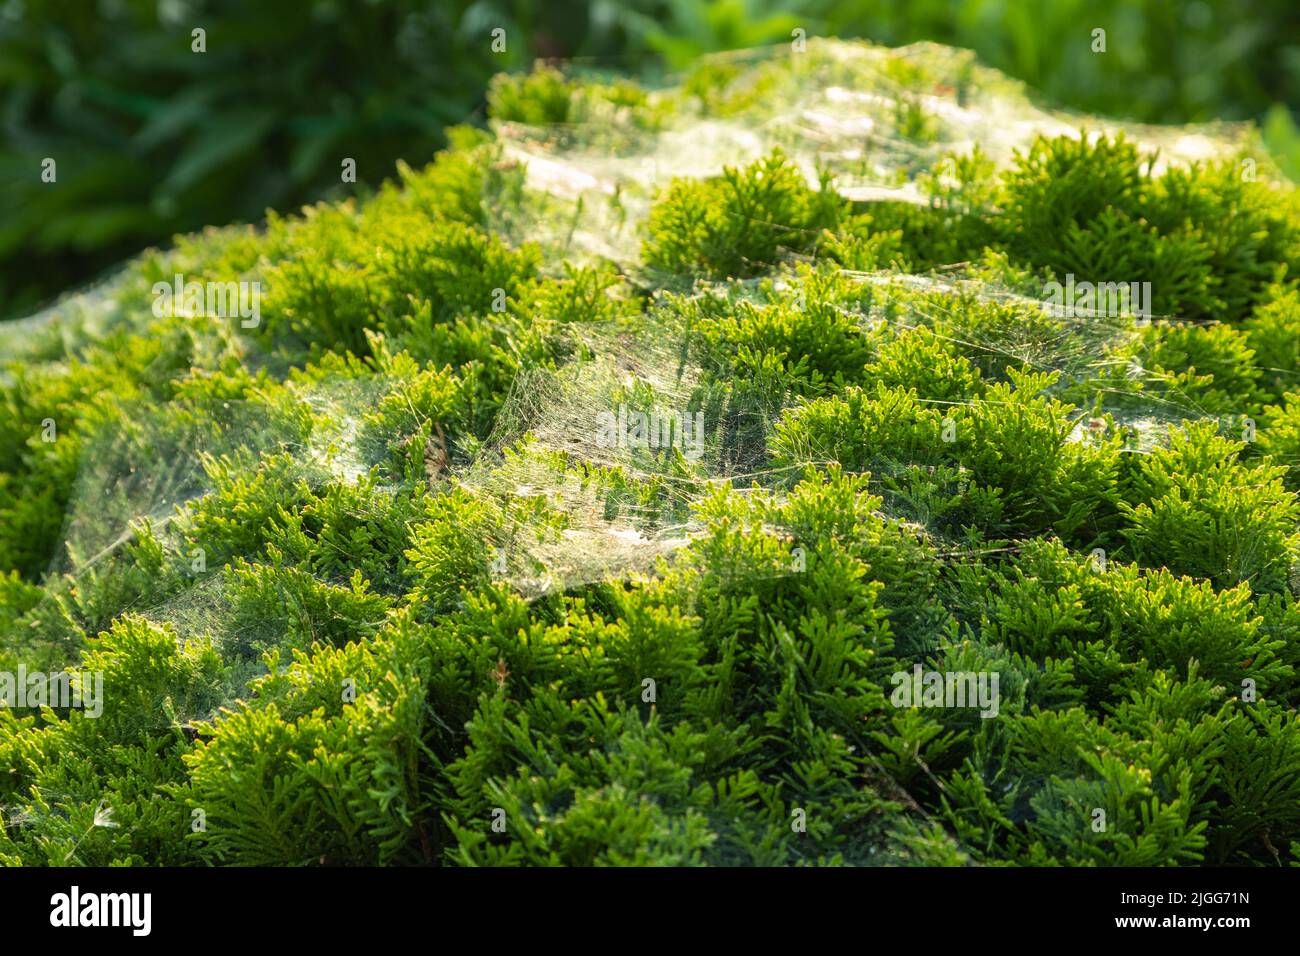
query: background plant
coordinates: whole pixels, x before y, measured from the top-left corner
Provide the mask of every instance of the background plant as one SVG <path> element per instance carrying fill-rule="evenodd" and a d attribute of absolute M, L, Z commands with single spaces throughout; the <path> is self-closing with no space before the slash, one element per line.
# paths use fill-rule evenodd
<path fill-rule="evenodd" d="M 533 57 L 580 57 L 590 66 L 654 73 L 683 67 L 704 52 L 788 42 L 795 27 L 810 36 L 864 37 L 891 45 L 927 40 L 973 48 L 984 62 L 1025 80 L 1052 104 L 1150 122 L 1261 119 L 1266 139 L 1292 176 L 1300 176 L 1300 134 L 1286 105 L 1300 102 L 1300 41 L 1287 0 L 1122 3 L 1117 0 L 722 0 L 545 1 L 529 0 L 317 0 L 274 7 L 246 0 L 113 0 L 88 7 L 74 0 L 9 0 L 0 7 L 0 318 L 24 314 L 144 248 L 206 225 L 261 221 L 266 209 L 293 210 L 302 203 L 377 184 L 392 175 L 397 160 L 420 165 L 441 145 L 445 126 L 482 117 L 487 81 L 494 73 L 526 66 Z M 40 183 L 40 162 L 45 156 L 58 159 L 59 188 Z M 340 183 L 341 158 L 357 159 L 358 188 Z M 208 53 L 190 52 L 190 29 L 207 30 Z M 1108 52 L 1091 53 L 1091 29 L 1107 28 Z M 506 29 L 507 51 L 491 52 L 490 30 Z"/>

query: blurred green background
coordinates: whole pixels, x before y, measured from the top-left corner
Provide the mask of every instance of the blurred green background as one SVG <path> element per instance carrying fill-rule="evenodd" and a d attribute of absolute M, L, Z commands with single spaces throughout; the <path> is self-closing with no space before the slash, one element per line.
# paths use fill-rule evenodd
<path fill-rule="evenodd" d="M 339 182 L 341 157 L 356 158 L 359 179 L 372 184 L 390 176 L 399 157 L 417 166 L 441 146 L 444 126 L 481 119 L 484 89 L 494 71 L 525 68 L 535 57 L 574 57 L 642 73 L 681 67 L 703 52 L 789 41 L 796 26 L 813 36 L 862 37 L 892 45 L 927 39 L 975 49 L 986 63 L 1027 81 L 1051 105 L 1151 122 L 1255 119 L 1287 173 L 1300 180 L 1300 140 L 1293 113 L 1300 104 L 1300 18 L 1294 0 L 1020 0 L 727 0 L 711 4 L 692 0 L 272 0 L 0 0 L 0 318 L 26 314 L 146 246 L 207 225 L 259 220 L 267 208 L 288 209 L 350 189 Z M 1107 29 L 1107 53 L 1091 53 L 1091 32 Z M 205 29 L 207 53 L 191 52 L 191 29 Z M 40 181 L 45 156 L 57 161 L 57 183 Z M 491 31 L 506 29 L 506 52 L 491 51 Z"/>

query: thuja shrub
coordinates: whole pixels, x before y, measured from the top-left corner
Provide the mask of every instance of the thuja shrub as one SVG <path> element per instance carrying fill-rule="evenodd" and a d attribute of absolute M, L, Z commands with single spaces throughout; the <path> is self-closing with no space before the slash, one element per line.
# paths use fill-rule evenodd
<path fill-rule="evenodd" d="M 1144 459 L 1125 487 L 1125 500 L 1121 505 L 1131 524 L 1125 531 L 1137 559 L 1146 565 L 1163 566 L 1221 584 L 1247 582 L 1259 592 L 1284 588 L 1297 544 L 1296 525 L 1300 504 L 1282 482 L 1286 467 L 1269 463 L 1242 464 L 1239 460 L 1242 444 L 1219 436 L 1210 425 L 1197 425 L 1172 433 L 1169 447 L 1158 449 Z"/>
<path fill-rule="evenodd" d="M 845 204 L 823 174 L 816 189 L 809 185 L 802 171 L 777 150 L 743 168 L 726 168 L 721 176 L 710 180 L 680 180 L 673 183 L 651 212 L 644 254 L 646 265 L 672 273 L 700 274 L 717 278 L 755 275 L 774 263 L 781 252 L 811 252 L 818 246 L 823 230 L 835 228 L 845 212 Z"/>
<path fill-rule="evenodd" d="M 1260 385 L 1275 400 L 1294 387 L 1300 372 L 1300 309 L 1300 291 L 1276 286 L 1243 324 L 1261 372 Z"/>
<path fill-rule="evenodd" d="M 572 79 L 553 67 L 494 81 L 487 130 L 452 130 L 447 151 L 362 198 L 189 237 L 140 257 L 106 288 L 31 326 L 0 371 L 0 676 L 38 668 L 90 696 L 0 707 L 0 862 L 9 865 L 1275 865 L 1300 859 L 1300 504 L 1300 311 L 1295 277 L 1300 214 L 1289 183 L 1243 176 L 1236 152 L 1197 162 L 1165 158 L 1114 127 L 952 152 L 967 132 L 926 105 L 950 86 L 973 103 L 1001 88 L 972 70 L 950 78 L 926 54 L 811 46 L 801 66 L 705 62 L 677 89 Z M 260 282 L 260 320 L 154 311 L 150 288 L 179 274 L 199 282 Z M 1070 277 L 1151 284 L 1149 316 L 1065 309 L 1043 290 Z M 681 146 L 724 128 L 745 131 L 744 150 L 698 151 L 689 176 Z M 871 149 L 809 150 L 802 124 L 819 137 L 872 128 Z M 873 96 L 829 101 L 830 115 L 798 100 L 812 81 Z"/>
<path fill-rule="evenodd" d="M 1085 131 L 1079 136 L 1040 137 L 1017 153 L 1009 168 L 1000 172 L 977 151 L 947 157 L 919 182 L 931 197 L 929 206 L 892 203 L 864 214 L 872 230 L 901 232 L 900 252 L 912 264 L 938 265 L 976 259 L 989 248 L 1005 252 L 1017 263 L 1064 278 L 1068 275 L 1104 277 L 1107 281 L 1150 282 L 1154 313 L 1188 319 L 1242 320 L 1276 296 L 1276 281 L 1289 279 L 1299 240 L 1292 197 L 1243 175 L 1239 160 L 1225 159 L 1156 171 L 1156 156 L 1123 136 Z"/>
<path fill-rule="evenodd" d="M 977 523 L 989 534 L 1043 530 L 1053 526 L 1059 534 L 1084 540 L 1117 510 L 1118 448 L 1116 440 L 1081 444 L 1068 442 L 1074 427 L 1072 407 L 1041 395 L 1053 377 L 1009 370 L 1010 383 L 996 383 L 980 391 L 981 401 L 924 400 L 916 391 L 877 385 L 874 393 L 855 388 L 796 407 L 777 424 L 771 445 L 776 464 L 824 460 L 881 474 L 890 489 L 906 499 L 903 488 L 910 476 L 954 476 L 945 524 Z M 934 522 L 939 516 L 930 508 L 922 517 Z M 967 366 L 969 380 L 974 383 L 974 370 Z"/>
<path fill-rule="evenodd" d="M 1151 378 L 1147 391 L 1177 403 L 1191 405 L 1209 416 L 1242 416 L 1257 411 L 1265 397 L 1258 384 L 1263 375 L 1251 345 L 1252 337 L 1242 330 L 1223 324 L 1206 326 L 1168 322 L 1144 329 L 1131 354 Z"/>

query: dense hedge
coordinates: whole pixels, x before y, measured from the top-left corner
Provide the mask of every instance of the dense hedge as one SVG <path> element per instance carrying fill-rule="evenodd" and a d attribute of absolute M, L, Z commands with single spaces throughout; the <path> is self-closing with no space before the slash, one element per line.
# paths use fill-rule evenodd
<path fill-rule="evenodd" d="M 1183 4 L 1152 0 L 1060 0 L 1036 4 L 981 0 L 754 0 L 716 4 L 699 0 L 305 0 L 287 5 L 241 0 L 107 0 L 87 6 L 80 0 L 16 0 L 0 10 L 0 172 L 0 319 L 21 315 L 175 232 L 261 218 L 266 207 L 286 210 L 306 201 L 366 191 L 390 172 L 394 160 L 418 163 L 443 144 L 444 126 L 482 117 L 485 86 L 494 72 L 524 67 L 533 57 L 579 57 L 595 69 L 682 68 L 704 53 L 788 42 L 798 29 L 807 37 L 864 37 L 894 46 L 928 39 L 968 49 L 1065 106 L 1150 122 L 1263 119 L 1269 146 L 1295 176 L 1300 166 L 1300 136 L 1288 107 L 1300 98 L 1300 72 L 1293 67 L 1300 44 L 1288 0 L 1203 0 Z M 357 186 L 341 182 L 340 162 L 356 159 Z M 42 181 L 42 160 L 57 160 L 58 185 Z M 205 53 L 192 50 L 194 29 L 205 29 Z M 1107 30 L 1106 52 L 1094 52 L 1096 29 Z M 497 29 L 505 31 L 505 49 L 493 41 Z"/>
<path fill-rule="evenodd" d="M 363 204 L 322 205 L 253 229 L 216 230 L 140 258 L 108 294 L 117 324 L 32 331 L 27 361 L 10 363 L 0 396 L 0 663 L 103 673 L 104 712 L 0 710 L 0 861 L 13 864 L 797 864 L 1260 864 L 1300 863 L 1300 609 L 1295 596 L 1300 444 L 1300 213 L 1290 186 L 1238 176 L 1238 157 L 1158 170 L 1124 137 L 1041 137 L 1002 168 L 977 156 L 948 157 L 919 177 L 928 202 L 851 202 L 778 151 L 709 179 L 671 182 L 646 218 L 639 262 L 557 262 L 544 242 L 519 241 L 508 203 L 548 210 L 494 136 L 458 130 L 451 149 Z M 693 369 L 688 402 L 711 423 L 707 456 L 606 461 L 508 428 L 525 403 L 567 402 L 565 370 L 645 360 L 626 343 L 678 342 Z M 573 103 L 612 105 L 626 128 L 653 129 L 666 110 L 717 108 L 729 78 L 703 69 L 671 100 L 544 75 L 498 82 L 492 98 L 500 122 L 570 122 Z M 636 522 L 646 540 L 682 539 L 645 564 L 529 590 L 541 554 L 583 558 L 575 499 Z M 151 286 L 176 274 L 217 281 L 256 277 L 266 288 L 260 324 L 150 315 Z M 1158 316 L 1149 324 L 1058 315 L 1032 298 L 1067 272 L 1151 282 Z M 960 708 L 894 706 L 892 674 L 925 670 L 999 674 L 997 716 Z M 110 520 L 136 507 L 125 533 Z"/>

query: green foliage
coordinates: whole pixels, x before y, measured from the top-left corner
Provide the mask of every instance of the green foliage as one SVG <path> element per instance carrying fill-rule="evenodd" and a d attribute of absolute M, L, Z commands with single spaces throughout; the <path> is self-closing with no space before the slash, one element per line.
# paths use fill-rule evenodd
<path fill-rule="evenodd" d="M 843 214 L 843 204 L 824 175 L 817 190 L 809 187 L 802 172 L 778 150 L 742 169 L 726 168 L 720 177 L 703 181 L 677 180 L 652 210 L 644 254 L 648 266 L 674 273 L 698 272 L 716 278 L 751 276 L 774 264 L 783 253 L 811 252 L 816 248 L 823 230 L 835 227 Z"/>
<path fill-rule="evenodd" d="M 674 300 L 673 305 L 683 311 L 706 342 L 715 361 L 726 364 L 734 376 L 743 380 L 749 371 L 771 363 L 779 367 L 782 384 L 800 394 L 815 395 L 863 380 L 874 354 L 872 339 L 863 335 L 859 320 L 840 299 L 847 291 L 856 297 L 860 290 L 842 287 L 833 272 L 806 273 L 798 283 L 772 292 L 772 302 L 733 301 L 720 295 Z"/>
<path fill-rule="evenodd" d="M 1300 394 L 1289 392 L 1283 396 L 1283 405 L 1267 405 L 1264 410 L 1264 425 L 1258 436 L 1259 447 L 1271 460 L 1286 469 L 1283 480 L 1287 488 L 1293 492 L 1300 491 Z"/>
<path fill-rule="evenodd" d="M 1208 326 L 1168 323 L 1159 323 L 1143 330 L 1140 344 L 1134 350 L 1136 360 L 1155 380 L 1147 386 L 1147 391 L 1163 394 L 1174 403 L 1196 409 L 1203 415 L 1243 415 L 1259 406 L 1262 397 L 1257 385 L 1263 374 L 1250 344 L 1256 336 L 1227 325 L 1219 324 Z"/>
<path fill-rule="evenodd" d="M 483 8 L 472 3 L 383 0 L 352 10 L 317 1 L 282 10 L 251 3 L 206 7 L 194 23 L 169 8 L 136 1 L 88 11 L 62 0 L 31 0 L 10 18 L 0 40 L 5 108 L 12 130 L 0 155 L 5 174 L 0 204 L 0 316 L 18 315 L 146 246 L 206 225 L 258 221 L 268 208 L 283 210 L 377 184 L 392 172 L 394 162 L 421 160 L 447 142 L 442 130 L 474 112 L 494 72 L 526 65 L 533 55 L 551 55 L 557 37 L 571 53 L 615 52 L 627 40 L 619 25 L 603 23 L 573 10 L 516 0 Z M 57 160 L 57 185 L 41 182 L 41 162 L 46 156 Z M 358 188 L 341 182 L 342 158 L 355 159 Z M 506 49 L 494 52 L 490 31 L 497 26 L 506 32 Z M 205 52 L 193 52 L 195 24 L 205 29 Z"/>
<path fill-rule="evenodd" d="M 1245 180 L 1234 160 L 1186 169 L 1174 168 L 1153 177 L 1151 166 L 1125 138 L 1040 138 L 1004 178 L 1001 222 L 1009 252 L 1034 266 L 1049 268 L 1059 276 L 1074 275 L 1094 281 L 1150 283 L 1153 311 L 1191 318 L 1241 318 L 1265 298 L 1270 283 L 1281 275 L 1296 252 L 1297 232 L 1292 220 L 1280 212 L 1264 184 Z"/>
<path fill-rule="evenodd" d="M 1260 371 L 1261 387 L 1266 388 L 1273 399 L 1280 399 L 1285 392 L 1290 391 L 1300 375 L 1300 290 L 1275 288 L 1270 295 L 1242 325 Z"/>
<path fill-rule="evenodd" d="M 771 445 L 776 463 L 789 466 L 804 462 L 837 462 L 849 468 L 880 473 L 897 503 L 919 520 L 946 526 L 974 523 L 991 533 L 1038 531 L 1054 526 L 1059 533 L 1079 536 L 1086 542 L 1117 504 L 1118 449 L 1114 440 L 1085 445 L 1068 442 L 1075 427 L 1070 406 L 1040 396 L 1052 377 L 1009 371 L 1011 383 L 996 383 L 983 390 L 979 399 L 970 403 L 920 399 L 916 391 L 878 384 L 874 394 L 856 388 L 797 407 L 777 424 Z M 922 493 L 915 482 L 929 486 Z"/>
<path fill-rule="evenodd" d="M 269 217 L 265 230 L 214 230 L 135 261 L 86 318 L 70 319 L 0 371 L 0 675 L 24 666 L 103 682 L 102 714 L 80 706 L 0 707 L 0 862 L 15 865 L 1276 865 L 1300 844 L 1300 611 L 1296 571 L 1300 443 L 1294 194 L 1283 185 L 1234 179 L 1230 165 L 1156 168 L 1123 139 L 1042 139 L 1001 170 L 981 153 L 937 156 L 938 119 L 924 110 L 927 67 L 899 59 L 883 75 L 902 95 L 893 122 L 927 202 L 850 202 L 778 152 L 709 180 L 676 179 L 644 216 L 640 261 L 554 261 L 549 204 L 493 134 L 456 130 L 452 149 L 368 197 Z M 631 144 L 676 108 L 725 117 L 781 90 L 779 70 L 732 90 L 736 71 L 716 62 L 694 74 L 681 97 L 541 70 L 493 82 L 488 107 L 501 138 L 553 123 L 556 150 Z M 149 288 L 177 271 L 200 278 L 258 277 L 268 284 L 260 326 L 151 314 Z M 705 452 L 607 446 L 593 437 L 606 405 L 672 402 L 706 415 Z M 1069 273 L 1151 283 L 1163 315 L 1150 324 L 1042 307 L 1043 285 Z M 916 673 L 978 679 L 973 702 L 900 698 Z"/>
<path fill-rule="evenodd" d="M 889 388 L 912 388 L 924 400 L 941 404 L 967 402 L 983 394 L 984 388 L 979 369 L 949 340 L 924 327 L 898 335 L 881 348 L 877 360 L 868 373 L 869 379 Z"/>
<path fill-rule="evenodd" d="M 965 0 L 957 14 L 940 0 L 888 4 L 819 0 L 801 3 L 797 15 L 763 0 L 707 4 L 637 0 L 600 15 L 583 4 L 536 4 L 522 0 L 484 5 L 385 0 L 349 15 L 347 36 L 331 28 L 340 14 L 330 3 L 307 3 L 287 13 L 247 4 L 205 12 L 208 52 L 192 54 L 190 26 L 149 4 L 125 3 L 70 20 L 65 2 L 28 0 L 0 43 L 6 109 L 15 129 L 0 161 L 11 172 L 0 195 L 0 315 L 20 314 L 148 244 L 212 223 L 257 220 L 268 206 L 285 211 L 341 190 L 339 156 L 356 158 L 360 181 L 372 184 L 442 144 L 442 127 L 465 119 L 487 95 L 489 111 L 512 118 L 570 116 L 571 93 L 547 91 L 526 80 L 487 82 L 495 70 L 523 67 L 533 55 L 611 58 L 628 65 L 688 66 L 702 53 L 790 42 L 794 27 L 815 36 L 860 37 L 896 46 L 928 39 L 977 51 L 981 61 L 1028 82 L 1061 106 L 1155 122 L 1264 118 L 1265 140 L 1295 176 L 1296 126 L 1283 104 L 1297 101 L 1293 72 L 1269 68 L 1294 54 L 1287 7 L 1276 0 L 1252 7 L 1249 29 L 1242 30 L 1237 6 L 1217 0 L 1187 10 L 1153 2 L 1137 5 L 1071 0 L 1043 9 Z M 1093 54 L 1088 33 L 1045 56 L 1042 36 L 1067 36 L 1085 12 L 1098 23 L 1124 23 L 1109 29 L 1110 56 Z M 42 157 L 58 158 L 61 188 L 52 189 L 38 177 Z M 1182 72 L 1188 63 L 1214 63 L 1213 81 L 1190 83 Z M 615 84 L 600 102 L 638 102 L 635 87 Z M 506 49 L 494 52 L 485 22 L 506 30 Z M 527 89 L 502 110 L 502 89 Z M 256 56 L 230 39 L 253 37 Z M 730 64 L 714 62 L 699 74 L 726 72 Z M 706 93 L 715 84 L 691 75 Z"/>
<path fill-rule="evenodd" d="M 1297 545 L 1296 523 L 1300 510 L 1294 494 L 1283 488 L 1284 467 L 1270 464 L 1243 465 L 1238 459 L 1243 445 L 1218 436 L 1212 426 L 1197 425 L 1171 435 L 1169 447 L 1158 449 L 1143 459 L 1126 490 L 1122 508 L 1132 523 L 1126 533 L 1140 562 L 1227 584 L 1247 581 L 1255 591 L 1278 590 L 1287 581 Z"/>

